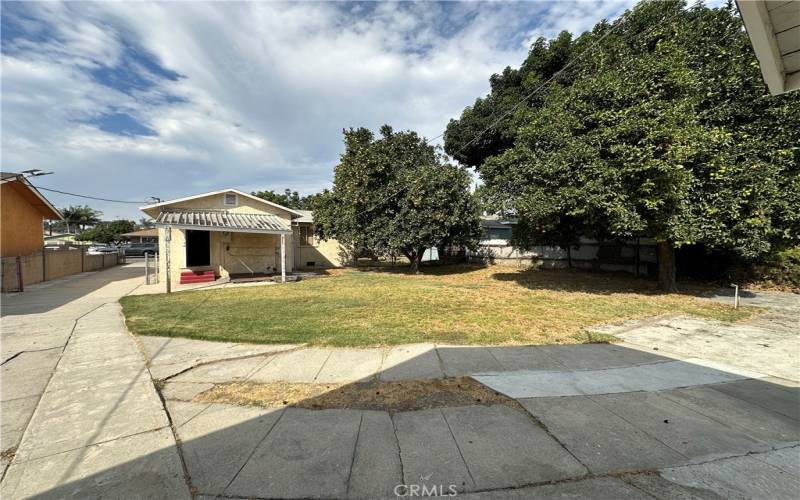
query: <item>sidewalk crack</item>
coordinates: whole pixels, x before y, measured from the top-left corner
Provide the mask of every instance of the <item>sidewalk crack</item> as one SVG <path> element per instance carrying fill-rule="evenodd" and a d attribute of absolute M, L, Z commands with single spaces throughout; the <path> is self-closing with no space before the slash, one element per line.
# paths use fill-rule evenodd
<path fill-rule="evenodd" d="M 470 479 L 472 483 L 473 488 L 477 488 L 477 484 L 471 471 L 469 465 L 466 460 L 460 447 L 455 437 L 451 427 L 443 410 L 440 408 L 440 413 L 447 426 L 453 440 L 456 446 L 458 452 L 463 462 L 468 473 Z"/>
<path fill-rule="evenodd" d="M 346 483 L 346 489 L 345 496 L 349 497 L 350 490 L 350 486 L 353 470 L 355 463 L 356 459 L 356 455 L 358 451 L 358 445 L 362 426 L 363 422 L 363 410 L 360 414 L 359 424 L 353 450 L 352 458 L 350 466 Z"/>

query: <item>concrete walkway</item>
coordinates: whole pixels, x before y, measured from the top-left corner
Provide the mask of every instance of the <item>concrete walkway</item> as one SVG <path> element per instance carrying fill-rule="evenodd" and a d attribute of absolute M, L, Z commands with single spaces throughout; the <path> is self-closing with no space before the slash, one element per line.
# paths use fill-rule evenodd
<path fill-rule="evenodd" d="M 168 417 L 133 337 L 127 333 L 117 299 L 138 287 L 142 280 L 141 270 L 134 265 L 79 275 L 29 288 L 25 293 L 3 297 L 2 340 L 2 402 L 4 459 L 14 456 L 4 473 L 0 490 L 3 498 L 190 498 L 183 467 Z"/>
<path fill-rule="evenodd" d="M 704 351 L 677 352 L 680 340 L 651 345 L 659 337 L 616 345 L 512 347 L 474 347 L 422 344 L 370 349 L 309 348 L 295 345 L 252 345 L 151 337 L 133 338 L 124 327 L 117 299 L 142 283 L 141 269 L 128 267 L 79 276 L 3 300 L 3 450 L 16 451 L 0 485 L 2 498 L 383 498 L 457 494 L 468 499 L 578 498 L 608 499 L 671 498 L 794 498 L 800 487 L 800 402 L 796 372 L 778 378 L 770 365 L 791 366 L 791 354 L 769 353 L 746 346 L 747 360 L 724 354 L 732 337 L 747 345 L 753 324 L 739 325 L 724 336 L 707 333 Z M 331 384 L 345 391 L 361 382 L 423 380 L 467 375 L 513 398 L 508 404 L 475 403 L 410 411 L 243 406 L 199 401 L 198 395 L 227 382 Z M 757 334 L 779 335 L 796 348 L 798 332 L 782 329 L 793 310 L 790 302 L 771 308 Z M 623 335 L 651 326 L 647 324 L 613 326 Z M 707 324 L 690 332 L 689 339 L 706 334 Z"/>
<path fill-rule="evenodd" d="M 768 372 L 774 355 L 723 360 L 690 357 L 635 344 L 516 347 L 475 347 L 422 344 L 370 349 L 344 349 L 277 346 L 265 352 L 241 351 L 236 359 L 223 359 L 222 353 L 245 349 L 238 345 L 141 337 L 144 350 L 151 354 L 151 370 L 163 374 L 163 391 L 194 487 L 206 497 L 276 498 L 389 498 L 400 495 L 458 492 L 460 497 L 475 499 L 538 498 L 771 498 L 793 498 L 800 487 L 800 395 L 796 372 L 791 380 L 752 370 L 756 366 Z M 349 409 L 310 410 L 288 407 L 247 407 L 197 401 L 198 394 L 228 382 L 333 384 L 345 391 L 358 382 L 410 380 L 468 375 L 516 400 L 520 406 L 476 405 L 396 412 Z M 209 360 L 189 367 L 171 362 L 190 351 L 189 358 Z M 791 353 L 783 353 L 782 363 L 790 365 Z M 752 331 L 753 324 L 741 324 L 743 331 Z"/>

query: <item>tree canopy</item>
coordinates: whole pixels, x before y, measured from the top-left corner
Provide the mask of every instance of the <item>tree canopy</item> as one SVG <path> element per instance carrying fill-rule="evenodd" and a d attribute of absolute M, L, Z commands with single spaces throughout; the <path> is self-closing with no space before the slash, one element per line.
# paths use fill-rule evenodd
<path fill-rule="evenodd" d="M 578 235 L 606 238 L 653 237 L 659 244 L 659 282 L 666 291 L 674 289 L 674 247 L 698 242 L 710 247 L 728 249 L 746 258 L 754 258 L 777 246 L 797 244 L 800 230 L 800 93 L 773 97 L 768 94 L 747 36 L 732 5 L 715 9 L 676 1 L 642 2 L 612 25 L 604 22 L 573 40 L 567 32 L 548 42 L 538 39 L 521 68 L 493 76 L 491 93 L 448 125 L 444 148 L 462 162 L 477 168 L 492 199 L 512 207 L 521 221 L 513 239 L 517 246 L 566 242 Z M 548 83 L 541 93 L 510 112 L 521 96 L 541 84 L 592 43 L 597 43 L 581 60 Z M 471 133 L 505 113 L 510 114 L 479 141 L 466 142 Z"/>
<path fill-rule="evenodd" d="M 463 245 L 474 247 L 479 236 L 480 228 L 477 207 L 469 189 L 471 177 L 466 169 L 447 163 L 443 154 L 412 131 L 395 132 L 389 125 L 383 125 L 378 139 L 366 128 L 344 130 L 345 150 L 335 170 L 333 190 L 323 193 L 314 209 L 315 226 L 320 237 L 337 239 L 345 248 L 366 250 L 374 254 L 401 253 L 409 259 L 414 273 L 418 270 L 425 248 L 452 245 Z"/>
<path fill-rule="evenodd" d="M 105 244 L 119 243 L 122 239 L 121 235 L 125 233 L 134 231 L 137 228 L 135 222 L 130 220 L 116 220 L 114 221 L 97 223 L 93 228 L 83 232 L 75 238 L 78 240 L 89 241 Z"/>
<path fill-rule="evenodd" d="M 263 199 L 292 209 L 313 210 L 314 203 L 320 195 L 320 193 L 302 196 L 298 192 L 287 188 L 283 193 L 278 193 L 273 190 L 259 191 L 251 192 L 252 195 Z"/>

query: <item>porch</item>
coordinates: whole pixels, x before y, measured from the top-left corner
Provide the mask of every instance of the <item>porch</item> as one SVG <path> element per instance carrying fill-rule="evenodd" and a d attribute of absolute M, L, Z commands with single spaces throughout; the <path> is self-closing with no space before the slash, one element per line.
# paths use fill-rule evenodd
<path fill-rule="evenodd" d="M 202 210 L 175 209 L 161 212 L 157 220 L 159 230 L 162 260 L 161 271 L 175 284 L 204 283 L 244 276 L 280 276 L 280 281 L 286 281 L 287 273 L 291 273 L 293 260 L 291 239 L 292 233 L 290 226 L 282 219 L 274 215 L 264 214 L 236 213 L 225 210 L 206 209 Z"/>

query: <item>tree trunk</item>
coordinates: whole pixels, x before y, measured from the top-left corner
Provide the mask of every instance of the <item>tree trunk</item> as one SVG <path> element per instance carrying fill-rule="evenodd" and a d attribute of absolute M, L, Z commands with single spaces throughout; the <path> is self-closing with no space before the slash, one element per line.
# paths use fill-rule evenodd
<path fill-rule="evenodd" d="M 421 274 L 419 269 L 425 249 L 418 249 L 413 253 L 409 256 L 410 262 L 410 272 L 413 274 Z"/>
<path fill-rule="evenodd" d="M 674 244 L 670 241 L 657 241 L 658 270 L 658 279 L 659 287 L 662 291 L 669 292 L 677 292 L 676 283 L 675 250 Z"/>

